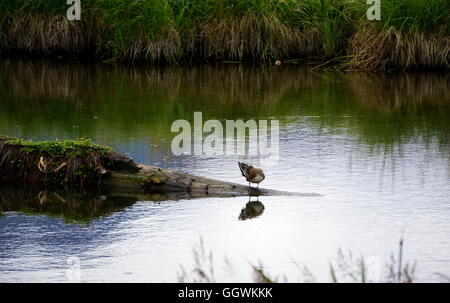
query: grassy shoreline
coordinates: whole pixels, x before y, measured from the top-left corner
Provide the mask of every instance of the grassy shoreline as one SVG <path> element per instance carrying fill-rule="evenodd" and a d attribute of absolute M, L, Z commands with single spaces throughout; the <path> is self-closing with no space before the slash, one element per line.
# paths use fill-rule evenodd
<path fill-rule="evenodd" d="M 0 3 L 0 51 L 1 55 L 22 54 L 28 56 L 57 56 L 93 59 L 110 62 L 122 62 L 128 64 L 178 64 L 221 61 L 239 61 L 257 63 L 273 63 L 277 60 L 287 63 L 306 62 L 322 62 L 324 67 L 330 66 L 348 70 L 414 70 L 449 69 L 450 43 L 450 8 L 446 0 L 405 0 L 401 1 L 381 0 L 381 21 L 369 21 L 366 17 L 367 4 L 361 0 L 220 0 L 216 1 L 172 0 L 83 0 L 81 21 L 67 21 L 66 11 L 69 6 L 60 0 L 4 1 Z"/>

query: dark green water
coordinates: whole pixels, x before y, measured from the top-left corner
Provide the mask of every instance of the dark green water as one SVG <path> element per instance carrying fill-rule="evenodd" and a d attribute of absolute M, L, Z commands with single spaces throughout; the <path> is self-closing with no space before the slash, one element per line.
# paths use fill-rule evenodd
<path fill-rule="evenodd" d="M 290 281 L 297 281 L 302 274 L 293 264 L 293 260 L 310 268 L 320 281 L 329 281 L 328 262 L 334 258 L 339 247 L 388 262 L 401 236 L 405 237 L 405 259 L 418 261 L 417 280 L 438 282 L 435 272 L 450 274 L 450 177 L 450 106 L 448 74 L 384 74 L 312 72 L 306 67 L 288 66 L 251 68 L 239 65 L 157 69 L 136 69 L 41 62 L 21 62 L 1 61 L 0 66 L 0 134 L 39 140 L 87 137 L 131 156 L 138 162 L 162 166 L 244 184 L 235 161 L 249 158 L 229 155 L 218 157 L 192 156 L 173 156 L 170 147 L 172 138 L 171 123 L 178 119 L 193 120 L 194 111 L 201 111 L 204 119 L 276 119 L 280 121 L 280 162 L 263 168 L 267 177 L 262 186 L 284 190 L 321 193 L 323 197 L 268 197 L 260 200 L 261 204 L 248 204 L 248 198 L 210 199 L 188 199 L 184 197 L 136 196 L 120 193 L 96 192 L 88 195 L 63 191 L 57 193 L 40 189 L 2 187 L 0 193 L 3 215 L 0 219 L 0 281 L 66 281 L 67 259 L 75 255 L 81 259 L 81 279 L 87 281 L 175 281 L 180 264 L 188 268 L 193 261 L 191 251 L 202 236 L 206 247 L 217 255 L 218 280 L 250 281 L 250 263 L 262 262 L 270 272 L 287 276 Z M 224 255 L 234 263 L 234 274 L 221 271 Z M 255 165 L 264 165 L 262 159 L 250 158 Z M 246 220 L 238 220 L 242 216 L 251 217 Z"/>

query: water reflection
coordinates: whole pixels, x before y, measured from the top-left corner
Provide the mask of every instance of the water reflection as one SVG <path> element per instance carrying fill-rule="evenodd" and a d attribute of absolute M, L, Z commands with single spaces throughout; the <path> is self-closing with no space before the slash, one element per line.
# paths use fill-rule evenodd
<path fill-rule="evenodd" d="M 53 190 L 42 188 L 21 186 L 9 184 L 0 188 L 0 208 L 1 212 L 18 211 L 27 214 L 43 215 L 63 218 L 65 223 L 89 223 L 93 220 L 122 210 L 138 201 L 138 197 L 132 195 L 120 194 L 104 194 L 99 191 L 85 191 L 81 192 L 75 189 L 65 188 L 57 190 Z"/>
<path fill-rule="evenodd" d="M 252 219 L 258 217 L 262 215 L 265 209 L 265 207 L 261 201 L 259 201 L 259 196 L 257 196 L 257 200 L 255 201 L 251 201 L 251 196 L 249 196 L 249 200 L 241 211 L 239 215 L 239 220 L 243 220 Z"/>
<path fill-rule="evenodd" d="M 18 184 L 0 184 L 0 216 L 7 212 L 16 211 L 26 214 L 41 215 L 63 218 L 65 223 L 78 223 L 89 224 L 94 220 L 123 210 L 139 201 L 145 201 L 159 204 L 166 201 L 171 202 L 181 200 L 187 200 L 203 198 L 224 197 L 233 197 L 229 195 L 222 194 L 206 196 L 202 193 L 174 192 L 129 192 L 112 188 L 93 188 L 86 191 L 80 191 L 80 189 L 68 187 L 56 189 L 31 186 L 26 186 Z"/>
<path fill-rule="evenodd" d="M 268 173 L 263 187 L 289 191 L 321 193 L 322 197 L 270 197 L 270 201 L 241 198 L 198 197 L 188 194 L 180 195 L 109 192 L 104 190 L 85 196 L 64 191 L 0 188 L 0 210 L 7 213 L 0 220 L 0 280 L 37 281 L 44 279 L 64 282 L 67 255 L 81 254 L 88 281 L 145 281 L 150 277 L 154 282 L 172 281 L 180 263 L 185 264 L 191 260 L 191 246 L 201 235 L 213 250 L 246 262 L 256 256 L 273 267 L 273 272 L 297 277 L 298 270 L 292 267 L 291 256 L 296 256 L 315 272 L 323 268 L 328 279 L 329 261 L 340 247 L 352 249 L 368 255 L 388 257 L 405 229 L 410 259 L 418 259 L 421 280 L 435 280 L 434 272 L 449 272 L 449 231 L 450 123 L 449 74 L 406 74 L 386 75 L 359 73 L 313 73 L 304 68 L 291 66 L 250 68 L 239 66 L 134 69 L 91 65 L 1 61 L 0 66 L 0 133 L 35 139 L 91 137 L 95 142 L 111 146 L 143 163 L 158 165 L 212 178 L 245 184 L 236 166 L 236 157 L 173 156 L 170 151 L 171 140 L 175 134 L 170 132 L 171 122 L 181 118 L 192 120 L 194 111 L 202 111 L 204 119 L 280 119 L 280 164 L 262 167 Z M 69 222 L 89 222 L 89 226 L 63 223 L 46 215 L 64 217 Z M 245 224 L 241 220 L 261 216 L 266 205 L 271 213 Z M 61 277 L 54 273 L 54 258 L 62 264 Z M 10 210 L 22 210 L 41 214 L 36 216 L 23 216 Z M 244 267 L 236 267 L 241 278 L 247 273 Z M 260 160 L 242 158 L 258 165 Z"/>
<path fill-rule="evenodd" d="M 101 142 L 130 144 L 130 140 L 138 142 L 142 150 L 157 146 L 163 155 L 170 147 L 167 142 L 173 135 L 170 130 L 171 123 L 177 119 L 193 120 L 193 111 L 202 110 L 204 119 L 270 118 L 277 117 L 282 125 L 289 125 L 296 116 L 311 117 L 308 122 L 323 128 L 331 127 L 339 131 L 347 129 L 370 145 L 403 143 L 419 132 L 427 142 L 435 141 L 447 147 L 450 141 L 450 121 L 449 74 L 430 73 L 393 75 L 361 73 L 312 73 L 306 68 L 293 66 L 279 67 L 209 66 L 185 68 L 163 68 L 143 69 L 116 67 L 106 67 L 101 65 L 61 64 L 49 62 L 24 62 L 7 60 L 0 63 L 0 131 L 6 134 L 32 138 L 46 138 L 87 136 Z"/>

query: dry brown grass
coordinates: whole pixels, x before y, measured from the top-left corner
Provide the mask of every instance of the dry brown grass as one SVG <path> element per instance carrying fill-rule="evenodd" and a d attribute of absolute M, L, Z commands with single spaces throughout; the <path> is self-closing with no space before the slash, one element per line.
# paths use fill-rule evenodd
<path fill-rule="evenodd" d="M 8 26 L 8 32 L 10 43 L 10 49 L 21 52 L 43 55 L 55 55 L 62 54 L 69 55 L 92 54 L 99 54 L 101 42 L 99 40 L 101 37 L 96 19 L 93 15 L 86 15 L 83 22 L 69 22 L 65 16 L 58 15 L 53 17 L 35 13 L 37 14 L 28 14 L 10 17 L 7 22 Z"/>
<path fill-rule="evenodd" d="M 157 39 L 150 37 L 143 32 L 138 32 L 133 39 L 129 39 L 124 45 L 110 45 L 108 29 L 98 19 L 94 14 L 83 16 L 83 21 L 77 22 L 68 21 L 66 17 L 60 15 L 52 17 L 36 13 L 10 17 L 6 23 L 10 51 L 19 51 L 27 54 L 46 55 L 77 55 L 94 56 L 94 58 L 107 58 L 112 57 L 114 61 L 134 62 L 165 63 L 174 64 L 181 61 L 200 60 L 232 60 L 271 61 L 275 59 L 285 59 L 320 55 L 322 40 L 320 31 L 314 28 L 303 30 L 283 23 L 274 16 L 266 16 L 258 17 L 252 14 L 209 22 L 198 25 L 186 32 L 182 33 L 174 25 L 167 25 L 159 34 Z"/>
<path fill-rule="evenodd" d="M 270 61 L 276 59 L 288 59 L 294 57 L 299 57 L 315 55 L 319 53 L 321 46 L 321 35 L 319 31 L 313 28 L 303 31 L 295 27 L 284 24 L 274 16 L 266 16 L 258 17 L 252 14 L 243 15 L 245 16 L 218 20 L 215 22 L 210 22 L 203 24 L 192 30 L 185 37 L 186 42 L 185 45 L 187 55 L 192 58 L 208 58 L 216 60 L 233 60 Z"/>
<path fill-rule="evenodd" d="M 123 32 L 124 39 L 119 41 L 113 37 L 120 29 L 104 24 L 93 11 L 83 15 L 83 21 L 71 22 L 63 15 L 49 16 L 39 12 L 9 16 L 2 25 L 7 37 L 0 48 L 3 52 L 50 56 L 71 56 L 134 63 L 138 64 L 145 63 L 157 64 L 161 63 L 176 64 L 181 62 L 204 61 L 236 61 L 269 62 L 306 58 L 324 57 L 325 34 L 319 29 L 313 26 L 300 27 L 281 21 L 275 14 L 258 15 L 248 12 L 241 16 L 234 16 L 218 19 L 208 19 L 188 29 L 178 28 L 173 22 L 163 26 L 156 36 L 146 32 L 138 27 L 131 37 Z M 362 22 L 354 34 L 339 43 L 348 46 L 341 52 L 342 58 L 332 58 L 331 64 L 342 63 L 342 59 L 347 60 L 342 66 L 351 70 L 428 69 L 449 69 L 450 39 L 443 29 L 429 34 L 418 32 L 403 33 L 394 28 L 381 29 L 370 23 Z"/>
<path fill-rule="evenodd" d="M 425 68 L 449 68 L 450 44 L 450 38 L 443 33 L 426 34 L 424 33 L 415 33 L 409 34 L 401 33 L 392 27 L 384 31 L 377 29 L 372 25 L 366 25 L 354 35 L 349 40 L 347 53 L 355 56 L 351 60 L 350 68 L 358 70 L 386 70 L 398 68 L 405 70 L 409 70 Z"/>
<path fill-rule="evenodd" d="M 9 45 L 2 48 L 7 52 L 20 52 L 26 54 L 50 56 L 58 55 L 69 56 L 81 56 L 93 59 L 104 59 L 112 57 L 116 61 L 134 62 L 139 61 L 176 63 L 181 53 L 181 36 L 175 28 L 169 27 L 161 33 L 161 39 L 153 40 L 141 32 L 124 47 L 111 46 L 108 39 L 110 34 L 107 29 L 94 14 L 85 14 L 82 21 L 72 22 L 67 20 L 65 16 L 59 15 L 52 17 L 43 14 L 36 13 L 13 16 L 9 17 L 6 23 Z"/>
<path fill-rule="evenodd" d="M 178 62 L 182 51 L 182 43 L 180 34 L 173 26 L 163 30 L 162 38 L 154 40 L 150 38 L 143 33 L 139 33 L 138 37 L 132 41 L 123 49 L 119 51 L 117 58 L 119 61 L 134 62 L 139 62 L 144 61 L 154 63 L 165 63 L 174 64 Z"/>

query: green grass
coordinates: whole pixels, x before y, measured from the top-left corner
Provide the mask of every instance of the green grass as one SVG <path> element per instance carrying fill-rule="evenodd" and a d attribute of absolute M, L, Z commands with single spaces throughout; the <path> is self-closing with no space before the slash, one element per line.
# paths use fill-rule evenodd
<path fill-rule="evenodd" d="M 426 55 L 433 58 L 440 55 L 437 65 L 446 65 L 449 48 L 448 38 L 449 34 L 450 7 L 447 0 L 382 0 L 381 21 L 367 21 L 366 16 L 367 5 L 365 0 L 82 0 L 82 22 L 65 22 L 64 18 L 68 7 L 64 1 L 54 0 L 0 0 L 0 34 L 1 50 L 5 53 L 19 50 L 28 54 L 53 55 L 66 55 L 93 54 L 99 59 L 110 61 L 161 63 L 179 63 L 189 61 L 257 61 L 290 60 L 308 57 L 337 58 L 354 55 L 347 46 L 355 34 L 364 32 L 370 23 L 378 30 L 371 32 L 374 36 L 391 28 L 401 35 L 430 33 L 443 44 L 432 53 Z M 430 43 L 422 43 L 424 50 L 429 49 Z"/>
<path fill-rule="evenodd" d="M 404 0 L 400 1 L 388 0 L 381 1 L 382 13 L 382 24 L 386 27 L 394 27 L 401 32 L 408 33 L 417 33 L 424 32 L 431 33 L 435 31 L 444 30 L 446 35 L 450 35 L 450 6 L 448 0 Z"/>
<path fill-rule="evenodd" d="M 21 147 L 24 152 L 29 153 L 38 152 L 47 154 L 52 157 L 65 157 L 84 156 L 94 151 L 104 154 L 111 150 L 106 147 L 101 146 L 94 143 L 88 139 L 80 138 L 80 140 L 47 141 L 38 142 L 34 142 L 30 140 L 26 140 L 18 138 L 9 138 L 0 135 L 0 139 L 5 138 L 5 144 L 18 147 Z"/>

